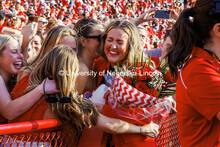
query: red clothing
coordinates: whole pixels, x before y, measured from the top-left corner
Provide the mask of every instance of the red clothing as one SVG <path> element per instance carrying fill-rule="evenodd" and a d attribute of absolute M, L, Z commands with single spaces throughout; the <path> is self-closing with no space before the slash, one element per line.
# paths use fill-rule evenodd
<path fill-rule="evenodd" d="M 136 146 L 140 147 L 144 146 L 143 147 L 149 146 L 152 147 L 156 146 L 153 138 L 147 137 L 147 138 L 140 134 L 113 134 L 112 137 L 112 143 L 113 143 L 115 147 L 132 147 Z M 125 117 L 121 117 L 108 105 L 104 105 L 103 107 L 103 111 L 102 113 L 107 116 L 112 118 L 116 118 L 129 122 L 129 123 L 138 124 L 138 122 L 133 120 L 124 118 Z M 104 58 L 100 57 L 95 61 L 95 69 L 96 69 L 98 73 L 108 70 L 109 70 L 110 66 L 110 62 L 106 61 Z M 98 87 L 103 77 L 102 75 L 98 74 L 97 79 Z M 126 110 L 125 111 L 126 113 Z"/>
<path fill-rule="evenodd" d="M 42 99 L 44 99 L 43 95 L 31 108 L 20 116 L 13 120 L 9 121 L 9 123 L 14 123 L 28 121 L 38 120 L 42 120 L 45 112 L 48 106 L 48 103 Z M 29 85 L 28 79 L 30 74 L 28 74 L 28 75 L 21 79 L 14 88 L 11 94 L 12 99 L 15 99 L 21 97 L 23 94 L 24 96 L 24 91 Z M 25 134 L 32 134 L 32 136 L 33 138 L 34 136 L 33 134 L 38 133 L 43 133 L 50 132 L 53 130 L 51 129 L 44 129 L 46 130 L 34 131 L 28 132 Z M 21 133 L 24 134 L 26 133 Z"/>
<path fill-rule="evenodd" d="M 178 118 L 179 134 L 180 140 L 182 147 L 209 147 L 216 145 L 220 136 L 220 122 L 215 116 L 220 110 L 220 70 L 219 72 L 220 65 L 209 53 L 202 49 L 195 47 L 193 50 L 191 59 L 187 62 L 185 66 L 180 73 L 177 82 L 176 91 L 177 113 Z"/>

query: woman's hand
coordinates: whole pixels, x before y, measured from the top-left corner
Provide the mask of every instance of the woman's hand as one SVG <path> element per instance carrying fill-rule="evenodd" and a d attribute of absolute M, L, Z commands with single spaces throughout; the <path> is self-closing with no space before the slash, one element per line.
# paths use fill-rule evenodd
<path fill-rule="evenodd" d="M 36 35 L 37 29 L 38 24 L 35 22 L 31 23 L 30 23 L 25 26 L 24 27 L 22 30 L 23 39 L 23 43 L 26 45 L 28 45 L 28 44 L 35 35 Z"/>
<path fill-rule="evenodd" d="M 151 9 L 150 9 L 145 12 L 138 17 L 132 20 L 133 23 L 137 26 L 142 23 L 148 21 L 155 20 L 155 17 L 154 19 L 153 15 L 155 12 L 157 8 L 153 8 Z"/>
<path fill-rule="evenodd" d="M 105 85 L 104 84 L 100 85 L 95 91 L 93 91 L 91 99 L 95 104 L 99 103 L 97 104 L 103 104 L 104 106 L 105 102 L 105 97 L 104 99 L 105 94 L 108 90 L 108 87 Z"/>
<path fill-rule="evenodd" d="M 109 94 L 108 87 L 105 85 L 104 84 L 100 85 L 94 92 L 93 90 L 92 97 L 90 99 L 94 102 L 96 106 L 98 111 L 101 113 L 102 111 L 103 106 L 105 103 L 105 99 Z"/>
<path fill-rule="evenodd" d="M 170 107 L 172 111 L 173 110 L 175 112 L 177 112 L 176 107 L 176 102 L 172 96 L 170 96 L 166 98 L 166 105 Z"/>
<path fill-rule="evenodd" d="M 57 93 L 61 92 L 57 89 L 56 84 L 54 80 L 49 80 L 47 77 L 39 86 L 42 90 L 42 94 L 44 94 L 44 90 L 46 94 L 49 94 Z"/>
<path fill-rule="evenodd" d="M 154 138 L 158 135 L 159 131 L 159 125 L 156 124 L 152 122 L 151 123 L 146 125 L 142 126 L 141 134 L 146 136 L 150 136 L 150 137 Z"/>

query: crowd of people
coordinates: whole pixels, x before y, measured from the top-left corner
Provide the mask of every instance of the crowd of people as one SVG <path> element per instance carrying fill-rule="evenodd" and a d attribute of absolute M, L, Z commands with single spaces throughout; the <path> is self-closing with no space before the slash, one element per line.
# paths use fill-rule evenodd
<path fill-rule="evenodd" d="M 1 0 L 0 5 L 0 119 L 0 124 L 55 118 L 78 133 L 74 144 L 79 147 L 90 146 L 113 146 L 117 147 L 140 146 L 157 146 L 154 139 L 159 133 L 159 125 L 152 123 L 141 125 L 118 116 L 109 105 L 93 101 L 95 95 L 105 102 L 107 92 L 102 90 L 102 84 L 106 84 L 103 75 L 75 74 L 78 73 L 88 73 L 92 71 L 102 72 L 115 71 L 115 66 L 131 68 L 134 60 L 138 61 L 142 58 L 152 60 L 157 66 L 160 62 L 169 64 L 169 82 L 177 82 L 175 99 L 177 111 L 180 143 L 182 147 L 195 146 L 220 146 L 220 69 L 220 17 L 219 2 L 215 0 L 191 0 L 185 1 L 171 0 L 72 0 L 30 1 L 22 0 Z M 170 10 L 170 19 L 155 19 L 154 14 L 157 9 Z M 172 105 L 170 100 L 166 105 Z"/>

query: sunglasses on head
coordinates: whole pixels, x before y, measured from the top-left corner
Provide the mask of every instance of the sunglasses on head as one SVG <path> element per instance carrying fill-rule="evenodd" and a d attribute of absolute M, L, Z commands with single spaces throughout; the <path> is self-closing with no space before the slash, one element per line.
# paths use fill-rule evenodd
<path fill-rule="evenodd" d="M 101 35 L 96 35 L 98 36 L 82 36 L 85 38 L 89 38 L 98 39 L 96 40 L 101 41 Z"/>
<path fill-rule="evenodd" d="M 46 95 L 45 88 L 45 84 L 46 80 L 45 79 L 43 86 L 44 97 L 47 103 L 58 103 L 56 102 L 63 103 L 71 103 L 72 96 L 71 92 L 69 97 L 63 96 L 65 97 L 61 97 L 61 95 L 57 93 L 55 94 L 50 94 Z"/>

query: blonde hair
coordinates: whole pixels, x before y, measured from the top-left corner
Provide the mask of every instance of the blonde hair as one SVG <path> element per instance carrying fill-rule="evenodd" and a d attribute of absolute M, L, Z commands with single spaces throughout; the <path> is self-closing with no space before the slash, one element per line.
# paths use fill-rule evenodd
<path fill-rule="evenodd" d="M 116 20 L 111 22 L 110 22 L 108 26 L 106 28 L 104 32 L 101 37 L 101 41 L 100 52 L 99 50 L 100 55 L 107 59 L 107 58 L 104 51 L 105 41 L 107 37 L 109 31 L 115 28 L 119 28 L 123 30 L 129 37 L 129 41 L 128 52 L 126 58 L 123 62 L 123 64 L 125 64 L 131 67 L 135 57 L 136 61 L 138 61 L 141 59 L 142 49 L 140 36 L 138 31 L 135 25 L 130 22 L 126 20 Z M 144 55 L 144 59 L 147 59 L 146 55 L 145 57 Z"/>
<path fill-rule="evenodd" d="M 77 36 L 75 31 L 70 28 L 66 26 L 56 26 L 58 27 L 53 27 L 48 33 L 42 45 L 42 47 L 40 51 L 37 56 L 33 60 L 28 63 L 28 65 L 34 67 L 40 59 L 42 59 L 44 55 L 48 53 L 51 49 L 59 44 L 61 40 L 64 36 L 70 36 L 70 35 L 74 37 L 75 39 L 76 44 L 77 42 Z M 77 45 L 78 47 L 78 44 Z"/>
<path fill-rule="evenodd" d="M 21 36 L 19 35 L 0 35 L 0 57 L 2 56 L 3 52 L 4 51 L 6 46 L 11 39 L 13 39 L 17 41 L 19 44 Z M 9 91 L 13 91 L 12 90 L 16 84 L 17 80 L 16 81 L 16 76 L 13 75 L 13 77 L 12 75 L 9 83 L 6 84 L 8 84 L 7 86 L 9 87 Z"/>
<path fill-rule="evenodd" d="M 22 36 L 16 35 L 0 35 L 0 57 L 5 49 L 5 47 L 10 40 L 11 39 L 13 39 L 19 42 L 20 40 L 18 39 Z"/>
<path fill-rule="evenodd" d="M 57 88 L 60 90 L 60 99 L 63 97 L 68 97 L 72 95 L 71 103 L 59 103 L 59 102 L 51 104 L 51 109 L 55 115 L 65 123 L 70 124 L 74 126 L 78 129 L 82 129 L 83 125 L 86 125 L 87 127 L 91 127 L 91 125 L 97 125 L 98 117 L 98 113 L 94 104 L 88 99 L 78 95 L 77 92 L 75 83 L 76 83 L 77 74 L 79 70 L 79 61 L 76 52 L 69 47 L 62 45 L 54 47 L 47 55 L 45 55 L 43 59 L 39 61 L 35 68 L 31 73 L 29 79 L 30 86 L 28 88 L 27 92 L 31 90 L 41 83 L 42 83 L 44 79 L 48 77 L 55 80 Z M 59 74 L 61 70 L 63 74 Z"/>

